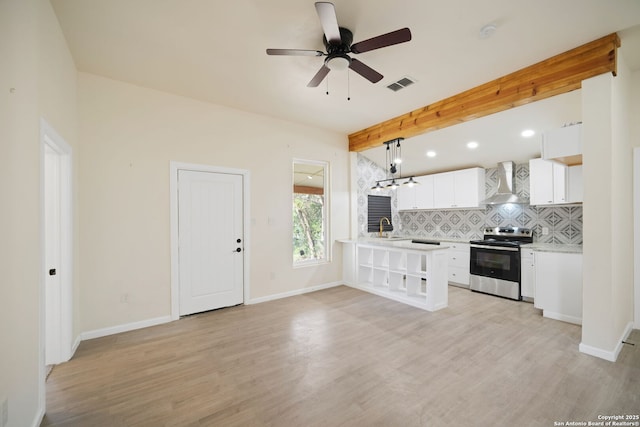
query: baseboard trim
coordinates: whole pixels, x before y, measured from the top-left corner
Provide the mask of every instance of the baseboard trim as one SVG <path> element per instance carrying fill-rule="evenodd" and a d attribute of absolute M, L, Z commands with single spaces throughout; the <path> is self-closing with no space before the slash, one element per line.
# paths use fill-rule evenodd
<path fill-rule="evenodd" d="M 615 347 L 612 351 L 605 350 L 582 343 L 580 343 L 579 348 L 580 352 L 612 362 L 615 362 L 621 351 L 624 344 L 623 343 L 628 337 L 633 329 L 633 322 L 628 322 L 622 334 Z"/>
<path fill-rule="evenodd" d="M 543 317 L 549 318 L 551 319 L 558 320 L 573 324 L 580 325 L 582 324 L 582 319 L 578 317 L 571 316 L 560 313 L 552 312 L 547 310 L 543 310 Z"/>
<path fill-rule="evenodd" d="M 257 298 L 253 298 L 244 303 L 248 305 L 257 304 L 261 303 L 294 296 L 296 296 L 308 293 L 340 286 L 344 284 L 341 280 L 337 282 L 332 282 L 324 284 L 299 289 L 282 293 Z"/>
<path fill-rule="evenodd" d="M 80 340 L 85 340 L 97 338 L 144 328 L 161 324 L 172 322 L 171 316 L 161 316 L 163 317 L 154 318 L 136 322 L 109 327 L 81 333 Z"/>
<path fill-rule="evenodd" d="M 40 406 L 32 424 L 32 427 L 38 427 L 41 425 L 45 415 L 45 412 L 43 408 L 41 407 Z"/>
<path fill-rule="evenodd" d="M 74 354 L 80 342 L 85 340 L 103 337 L 119 333 L 126 332 L 170 322 L 174 320 L 170 315 L 136 322 L 109 327 L 85 332 L 81 333 L 74 344 L 73 352 Z M 278 294 L 270 295 L 265 297 L 255 298 L 244 303 L 248 305 L 256 304 L 288 297 L 300 295 L 321 290 L 339 286 L 344 283 L 340 281 L 338 282 L 332 282 L 328 283 Z"/>
<path fill-rule="evenodd" d="M 81 337 L 82 336 L 78 335 L 72 346 L 71 350 L 71 354 L 70 359 L 74 356 L 81 342 Z"/>

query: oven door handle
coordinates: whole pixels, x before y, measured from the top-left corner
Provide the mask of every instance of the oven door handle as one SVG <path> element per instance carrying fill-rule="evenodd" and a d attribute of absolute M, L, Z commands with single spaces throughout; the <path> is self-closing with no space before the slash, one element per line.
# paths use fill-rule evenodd
<path fill-rule="evenodd" d="M 508 251 L 517 252 L 521 249 L 513 247 L 495 246 L 481 245 L 471 244 L 470 247 L 475 248 L 486 249 L 500 251 Z"/>

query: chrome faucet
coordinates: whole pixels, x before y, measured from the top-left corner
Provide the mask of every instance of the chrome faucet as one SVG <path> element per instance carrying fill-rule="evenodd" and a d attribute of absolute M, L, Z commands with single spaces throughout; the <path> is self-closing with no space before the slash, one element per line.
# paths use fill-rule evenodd
<path fill-rule="evenodd" d="M 380 220 L 379 227 L 379 231 L 378 236 L 381 237 L 382 237 L 383 233 L 383 221 L 386 220 L 388 225 L 391 225 L 390 222 L 389 218 L 385 217 L 382 217 Z"/>

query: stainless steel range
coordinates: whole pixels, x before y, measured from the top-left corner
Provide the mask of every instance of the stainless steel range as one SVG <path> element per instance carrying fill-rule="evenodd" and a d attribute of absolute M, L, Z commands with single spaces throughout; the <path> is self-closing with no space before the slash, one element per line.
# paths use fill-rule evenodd
<path fill-rule="evenodd" d="M 484 228 L 484 239 L 470 241 L 470 290 L 485 293 L 516 300 L 521 300 L 520 245 L 534 242 L 532 229 L 512 227 Z"/>

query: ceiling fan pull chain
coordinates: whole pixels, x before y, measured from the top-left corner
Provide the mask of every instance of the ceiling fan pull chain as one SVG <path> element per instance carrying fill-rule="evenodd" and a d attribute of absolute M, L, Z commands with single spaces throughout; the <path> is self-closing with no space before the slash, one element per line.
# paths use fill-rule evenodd
<path fill-rule="evenodd" d="M 326 95 L 329 95 L 329 77 L 327 77 L 326 82 Z"/>
<path fill-rule="evenodd" d="M 350 71 L 351 70 L 347 69 L 347 83 L 348 95 L 347 100 L 350 101 Z"/>

